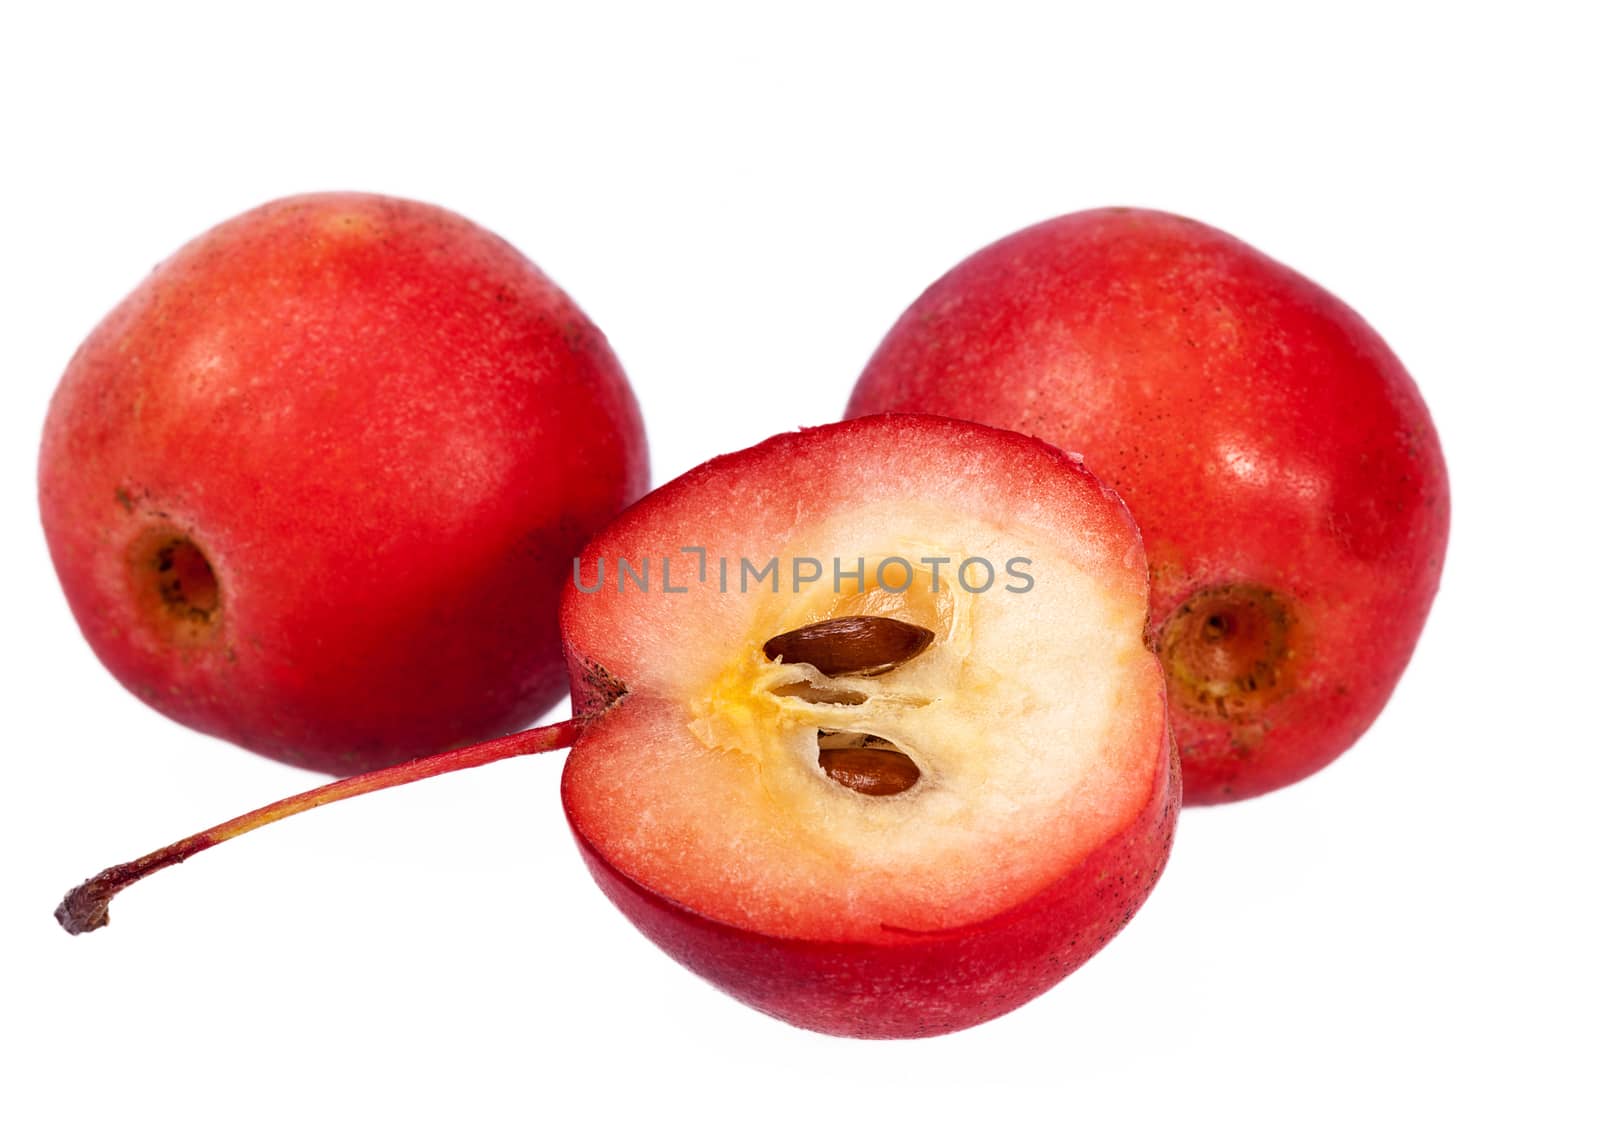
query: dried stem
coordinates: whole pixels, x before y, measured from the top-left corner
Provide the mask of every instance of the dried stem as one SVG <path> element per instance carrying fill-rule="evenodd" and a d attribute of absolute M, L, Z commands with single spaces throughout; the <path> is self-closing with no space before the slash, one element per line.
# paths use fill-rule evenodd
<path fill-rule="evenodd" d="M 54 914 L 64 929 L 74 935 L 98 929 L 109 921 L 108 910 L 111 900 L 122 890 L 158 870 L 180 863 L 197 853 L 271 823 L 323 805 L 516 756 L 535 754 L 572 746 L 586 721 L 575 718 L 344 779 L 274 802 L 162 848 L 136 860 L 110 867 L 69 892 Z"/>

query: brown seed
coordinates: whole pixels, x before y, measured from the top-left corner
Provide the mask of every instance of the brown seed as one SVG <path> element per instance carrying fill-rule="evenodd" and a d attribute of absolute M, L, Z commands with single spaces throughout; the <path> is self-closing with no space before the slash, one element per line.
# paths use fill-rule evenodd
<path fill-rule="evenodd" d="M 935 633 L 922 627 L 895 619 L 877 616 L 853 615 L 829 619 L 775 636 L 765 643 L 763 650 L 768 658 L 811 665 L 826 676 L 881 673 L 917 656 L 932 643 Z"/>
<path fill-rule="evenodd" d="M 912 787 L 920 777 L 920 771 L 914 761 L 904 754 L 893 750 L 865 748 L 823 748 L 819 755 L 819 764 L 829 778 L 851 790 L 869 796 L 886 796 L 898 794 Z"/>

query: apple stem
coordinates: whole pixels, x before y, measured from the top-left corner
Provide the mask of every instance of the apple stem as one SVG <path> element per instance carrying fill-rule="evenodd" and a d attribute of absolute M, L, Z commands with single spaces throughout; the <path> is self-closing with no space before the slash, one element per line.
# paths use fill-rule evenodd
<path fill-rule="evenodd" d="M 164 868 L 181 863 L 197 853 L 271 823 L 323 805 L 516 756 L 531 755 L 572 746 L 589 718 L 573 718 L 336 781 L 263 806 L 129 862 L 112 866 L 68 892 L 54 915 L 64 930 L 75 936 L 107 925 L 110 902 L 121 890 Z"/>

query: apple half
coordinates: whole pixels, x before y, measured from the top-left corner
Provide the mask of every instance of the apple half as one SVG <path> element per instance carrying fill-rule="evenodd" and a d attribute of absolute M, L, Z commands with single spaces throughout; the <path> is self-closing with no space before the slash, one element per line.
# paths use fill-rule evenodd
<path fill-rule="evenodd" d="M 565 593 L 562 616 L 577 714 L 590 718 L 564 768 L 562 802 L 597 884 L 638 928 L 672 956 L 743 1002 L 803 1028 L 858 1037 L 933 1036 L 991 1019 L 1042 993 L 1091 956 L 1126 923 L 1154 885 L 1170 848 L 1179 793 L 1160 663 L 1146 646 L 1147 570 L 1138 530 L 1118 497 L 1071 457 L 1028 436 L 940 418 L 891 414 L 784 435 L 697 468 L 618 517 L 590 543 Z"/>

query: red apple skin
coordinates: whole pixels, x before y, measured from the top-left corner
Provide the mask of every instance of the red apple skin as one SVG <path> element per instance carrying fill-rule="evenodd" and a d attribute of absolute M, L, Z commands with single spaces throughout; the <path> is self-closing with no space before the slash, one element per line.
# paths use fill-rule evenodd
<path fill-rule="evenodd" d="M 1175 749 L 1163 750 L 1164 767 L 1141 812 L 1067 876 L 1017 909 L 968 927 L 921 934 L 887 929 L 876 944 L 831 943 L 771 937 L 697 915 L 634 882 L 611 865 L 574 829 L 580 851 L 598 886 L 635 926 L 674 959 L 741 1002 L 794 1025 L 829 1035 L 874 1039 L 929 1037 L 961 1030 L 1005 1014 L 1050 989 L 1095 954 L 1124 927 L 1154 887 L 1169 854 L 1181 796 Z"/>
<path fill-rule="evenodd" d="M 40 511 L 51 554 L 73 614 L 102 663 L 134 694 L 177 721 L 272 757 L 332 774 L 351 774 L 522 727 L 553 704 L 566 688 L 556 609 L 569 562 L 590 534 L 648 487 L 646 447 L 638 406 L 605 339 L 566 295 L 509 244 L 465 219 L 430 204 L 337 192 L 278 200 L 221 224 L 173 254 L 99 324 L 70 361 L 49 409 L 39 463 Z M 189 578 L 174 612 L 150 562 L 175 535 L 194 545 L 209 563 L 215 586 Z"/>
<path fill-rule="evenodd" d="M 1413 651 L 1439 584 L 1448 532 L 1449 491 L 1440 442 L 1417 387 L 1389 347 L 1353 310 L 1312 282 L 1225 233 L 1186 218 L 1148 210 L 1106 209 L 1067 215 L 1013 234 L 967 259 L 929 288 L 896 323 L 868 364 L 849 402 L 849 416 L 900 409 L 966 418 L 1036 435 L 1075 453 L 1124 497 L 1143 531 L 1151 569 L 1151 644 L 1179 645 L 1184 621 L 1251 622 L 1237 600 L 1268 598 L 1271 668 L 1256 671 L 1261 638 L 1226 651 L 1190 639 L 1189 682 L 1166 654 L 1187 804 L 1226 802 L 1265 793 L 1313 774 L 1347 749 L 1382 711 Z M 1222 700 L 1205 684 L 1222 675 L 1230 679 Z"/>

